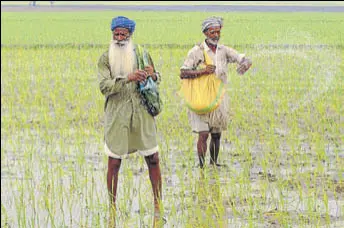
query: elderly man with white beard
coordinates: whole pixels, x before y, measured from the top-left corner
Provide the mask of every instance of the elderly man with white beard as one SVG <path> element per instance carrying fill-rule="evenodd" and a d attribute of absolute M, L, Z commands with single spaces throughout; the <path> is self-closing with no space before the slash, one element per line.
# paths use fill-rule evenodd
<path fill-rule="evenodd" d="M 160 81 L 160 75 L 154 68 L 153 62 L 149 54 L 149 65 L 142 70 L 138 69 L 138 62 L 137 45 L 134 45 L 132 38 L 136 23 L 134 21 L 122 16 L 120 16 L 112 19 L 111 28 L 113 38 L 108 49 L 100 58 L 98 62 L 98 75 L 100 90 L 105 97 L 105 115 L 104 130 L 105 152 L 108 158 L 107 185 L 112 211 L 116 212 L 116 196 L 118 180 L 118 175 L 122 161 L 128 154 L 136 152 L 144 156 L 149 171 L 149 175 L 153 191 L 154 201 L 154 212 L 155 218 L 160 217 L 160 205 L 162 197 L 162 183 L 159 162 L 156 125 L 154 117 L 150 115 L 142 104 L 140 95 L 138 91 L 138 83 L 145 81 L 148 76 L 151 76 L 154 81 Z M 115 212 L 112 217 L 115 218 Z"/>
<path fill-rule="evenodd" d="M 227 83 L 228 71 L 228 63 L 235 63 L 238 65 L 237 72 L 242 75 L 251 67 L 252 61 L 243 54 L 239 54 L 236 50 L 227 46 L 218 43 L 220 38 L 221 30 L 223 26 L 223 19 L 219 17 L 209 17 L 204 20 L 202 24 L 202 31 L 206 38 L 203 42 L 194 46 L 188 53 L 183 65 L 180 70 L 180 78 L 183 80 L 187 79 L 192 80 L 198 77 L 205 77 L 208 75 L 215 73 L 217 78 L 219 78 L 225 84 Z M 188 113 L 189 121 L 191 125 L 192 131 L 198 134 L 197 151 L 199 159 L 200 168 L 204 168 L 205 157 L 207 149 L 207 140 L 210 133 L 211 139 L 209 147 L 210 155 L 210 164 L 216 166 L 221 166 L 218 162 L 221 132 L 227 129 L 228 121 L 228 107 L 226 93 L 218 108 L 206 114 L 198 114 L 190 110 Z M 200 66 L 205 63 L 205 57 L 206 53 L 215 65 L 206 65 L 206 67 L 200 69 Z"/>

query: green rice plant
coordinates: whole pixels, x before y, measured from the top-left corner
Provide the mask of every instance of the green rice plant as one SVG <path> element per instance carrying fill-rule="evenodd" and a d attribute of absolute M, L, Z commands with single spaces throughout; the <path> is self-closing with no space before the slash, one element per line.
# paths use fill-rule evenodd
<path fill-rule="evenodd" d="M 333 224 L 340 226 L 341 214 L 343 171 L 342 151 L 343 73 L 342 27 L 343 15 L 335 13 L 297 13 L 293 14 L 261 13 L 220 13 L 225 19 L 221 42 L 246 53 L 255 63 L 244 76 L 236 76 L 235 65 L 229 66 L 228 89 L 230 122 L 227 131 L 222 133 L 220 159 L 227 167 L 218 169 L 207 167 L 202 176 L 199 172 L 196 148 L 197 135 L 192 133 L 188 121 L 187 110 L 179 94 L 179 70 L 189 49 L 204 38 L 199 30 L 200 22 L 211 13 L 179 13 L 115 12 L 135 19 L 139 23 L 133 39 L 149 50 L 162 77 L 160 87 L 165 110 L 156 119 L 159 136 L 159 152 L 163 176 L 163 208 L 168 220 L 166 227 L 262 227 L 267 224 L 286 227 L 329 226 Z M 2 184 L 1 223 L 8 226 L 23 227 L 67 226 L 106 227 L 109 213 L 106 180 L 107 157 L 103 155 L 103 98 L 98 89 L 96 64 L 101 53 L 106 51 L 110 37 L 109 29 L 105 26 L 114 12 L 43 13 L 35 14 L 2 12 L 1 104 L 2 142 L 1 154 Z M 117 225 L 130 227 L 152 225 L 152 196 L 145 161 L 139 156 L 133 155 L 123 162 L 119 177 Z M 333 215 L 334 207 L 339 212 Z"/>

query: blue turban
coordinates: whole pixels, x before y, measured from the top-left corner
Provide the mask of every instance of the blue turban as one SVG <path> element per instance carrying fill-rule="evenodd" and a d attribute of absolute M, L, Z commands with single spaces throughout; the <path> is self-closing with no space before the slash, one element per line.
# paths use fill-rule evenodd
<path fill-rule="evenodd" d="M 118 17 L 112 19 L 111 26 L 111 31 L 112 31 L 116 28 L 120 27 L 123 28 L 127 28 L 129 31 L 129 33 L 133 33 L 134 32 L 136 23 L 134 21 L 122 16 L 118 16 Z"/>

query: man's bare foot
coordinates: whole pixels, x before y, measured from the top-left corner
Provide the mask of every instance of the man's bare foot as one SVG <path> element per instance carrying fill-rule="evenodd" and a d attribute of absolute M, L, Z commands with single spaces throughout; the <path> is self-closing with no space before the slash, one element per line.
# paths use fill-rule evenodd
<path fill-rule="evenodd" d="M 116 215 L 116 206 L 112 205 L 110 206 L 109 217 L 108 224 L 108 228 L 114 228 L 116 227 L 116 223 L 115 219 Z"/>
<path fill-rule="evenodd" d="M 166 225 L 167 219 L 163 216 L 162 216 L 160 212 L 155 211 L 154 214 L 153 228 L 160 228 L 164 226 L 165 223 Z"/>
<path fill-rule="evenodd" d="M 216 163 L 210 162 L 211 167 L 212 166 L 221 167 L 227 167 L 227 165 L 223 164 Z"/>

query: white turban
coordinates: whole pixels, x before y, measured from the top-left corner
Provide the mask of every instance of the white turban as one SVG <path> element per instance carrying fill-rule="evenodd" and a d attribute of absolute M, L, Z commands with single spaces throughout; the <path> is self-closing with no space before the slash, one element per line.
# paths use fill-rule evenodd
<path fill-rule="evenodd" d="M 204 20 L 202 24 L 202 32 L 203 32 L 209 28 L 212 27 L 218 27 L 216 26 L 222 27 L 223 25 L 223 18 L 219 17 L 212 16 L 214 17 L 210 17 Z"/>

